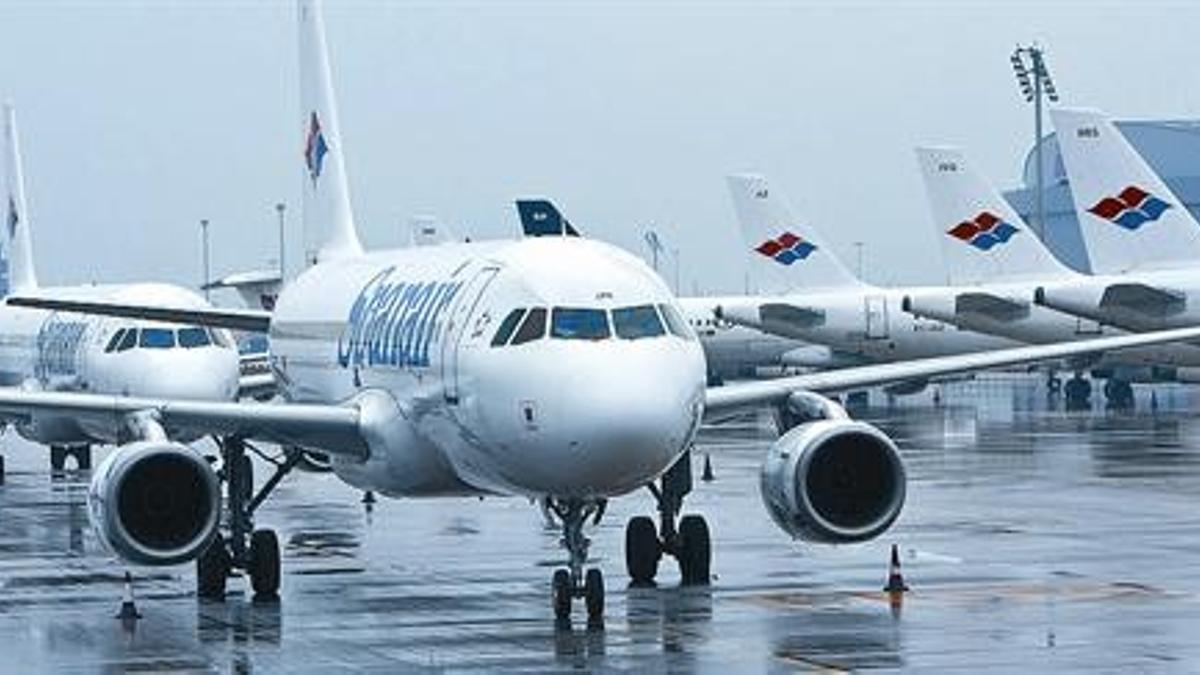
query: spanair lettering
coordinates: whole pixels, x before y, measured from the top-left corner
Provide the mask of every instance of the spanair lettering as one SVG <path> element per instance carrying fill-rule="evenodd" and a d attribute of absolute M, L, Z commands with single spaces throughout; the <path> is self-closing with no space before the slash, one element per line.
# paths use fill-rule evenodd
<path fill-rule="evenodd" d="M 338 364 L 344 368 L 355 366 L 380 366 L 424 368 L 430 365 L 429 352 L 447 309 L 462 286 L 462 281 L 421 281 L 391 280 L 397 268 L 393 266 L 384 269 L 369 280 L 351 306 L 344 332 L 338 343 Z"/>

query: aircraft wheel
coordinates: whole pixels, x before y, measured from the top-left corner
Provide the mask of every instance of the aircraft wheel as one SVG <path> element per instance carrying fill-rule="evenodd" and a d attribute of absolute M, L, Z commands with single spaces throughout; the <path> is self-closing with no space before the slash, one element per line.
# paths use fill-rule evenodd
<path fill-rule="evenodd" d="M 65 470 L 65 460 L 67 452 L 65 446 L 54 445 L 50 445 L 50 463 L 52 471 L 59 472 Z"/>
<path fill-rule="evenodd" d="M 231 559 L 222 536 L 217 533 L 208 547 L 196 560 L 197 580 L 197 595 L 202 598 L 216 600 L 224 600 L 226 584 L 231 567 Z"/>
<path fill-rule="evenodd" d="M 256 597 L 270 598 L 276 596 L 280 587 L 281 569 L 279 544 L 276 534 L 272 529 L 254 530 L 250 541 L 248 570 Z"/>
<path fill-rule="evenodd" d="M 709 584 L 711 564 L 711 543 L 709 530 L 705 519 L 698 515 L 688 515 L 681 519 L 679 529 L 679 553 L 678 557 L 683 585 L 704 585 Z"/>
<path fill-rule="evenodd" d="M 637 516 L 629 520 L 626 530 L 625 553 L 627 572 L 634 585 L 648 585 L 654 583 L 661 554 L 661 548 L 654 522 L 647 516 Z"/>
<path fill-rule="evenodd" d="M 569 572 L 563 568 L 555 571 L 552 580 L 552 600 L 555 617 L 559 620 L 569 619 L 571 611 L 572 597 L 572 586 Z"/>
<path fill-rule="evenodd" d="M 595 621 L 601 619 L 604 613 L 605 593 L 603 577 L 601 570 L 594 568 L 587 570 L 585 580 L 585 599 L 589 621 Z"/>

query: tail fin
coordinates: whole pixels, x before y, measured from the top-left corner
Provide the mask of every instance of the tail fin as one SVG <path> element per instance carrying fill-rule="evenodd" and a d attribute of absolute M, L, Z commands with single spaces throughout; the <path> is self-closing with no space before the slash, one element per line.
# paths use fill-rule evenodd
<path fill-rule="evenodd" d="M 33 260 L 24 182 L 15 111 L 12 105 L 6 103 L 4 107 L 5 117 L 5 139 L 6 143 L 5 174 L 6 197 L 5 204 L 5 223 L 9 245 L 9 292 L 27 291 L 37 288 L 37 283 Z"/>
<path fill-rule="evenodd" d="M 303 160 L 305 168 L 303 199 L 303 218 L 305 233 L 323 238 L 317 254 L 318 261 L 361 254 L 362 248 L 357 234 L 350 204 L 343 149 L 334 97 L 320 0 L 299 0 L 299 47 L 301 107 L 303 112 L 304 133 Z"/>
<path fill-rule="evenodd" d="M 518 199 L 516 204 L 524 235 L 528 237 L 545 236 L 580 236 L 571 224 L 560 212 L 554 204 L 548 199 Z"/>
<path fill-rule="evenodd" d="M 950 280 L 955 285 L 1070 275 L 1071 271 L 1054 257 L 1015 211 L 974 167 L 960 149 L 923 147 L 915 150 L 925 184 L 936 233 L 941 243 Z"/>
<path fill-rule="evenodd" d="M 771 189 L 765 177 L 757 174 L 737 174 L 726 177 L 743 236 L 752 260 L 751 271 L 768 273 L 787 287 L 832 288 L 863 285 L 861 281 L 844 266 L 814 228 L 797 221 L 785 199 Z"/>
<path fill-rule="evenodd" d="M 1112 273 L 1138 269 L 1194 264 L 1200 257 L 1200 226 L 1181 202 L 1147 164 L 1106 115 L 1098 111 L 1059 109 L 1051 111 L 1060 152 L 1065 165 L 1082 234 L 1094 273 Z"/>

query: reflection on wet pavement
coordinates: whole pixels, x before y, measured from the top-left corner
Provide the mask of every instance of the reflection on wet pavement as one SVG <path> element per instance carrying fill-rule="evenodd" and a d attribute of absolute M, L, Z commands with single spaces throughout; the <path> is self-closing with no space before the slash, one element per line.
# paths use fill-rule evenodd
<path fill-rule="evenodd" d="M 695 462 L 711 457 L 716 481 L 698 484 L 687 509 L 708 515 L 714 535 L 714 585 L 707 589 L 680 587 L 676 566 L 665 560 L 657 588 L 625 588 L 622 544 L 627 517 L 654 512 L 649 494 L 637 493 L 613 502 L 603 523 L 591 529 L 592 557 L 608 578 L 608 612 L 603 625 L 555 624 L 550 611 L 548 576 L 563 557 L 537 506 L 520 499 L 380 501 L 366 514 L 360 494 L 329 476 L 299 473 L 287 478 L 263 509 L 258 522 L 278 529 L 283 544 L 284 590 L 278 603 L 252 602 L 242 579 L 232 580 L 226 602 L 198 602 L 191 568 L 133 568 L 140 622 L 116 621 L 125 567 L 101 550 L 87 525 L 84 473 L 49 474 L 47 452 L 6 435 L 2 443 L 10 475 L 0 490 L 0 642 L 8 662 L 25 670 L 292 671 L 418 667 L 466 669 L 868 669 L 1189 669 L 1200 660 L 1194 628 L 1200 616 L 1200 519 L 1194 507 L 1200 484 L 1200 396 L 1195 388 L 1157 386 L 1154 412 L 1142 390 L 1138 412 L 1063 411 L 1032 378 L 996 376 L 942 387 L 941 406 L 924 397 L 902 399 L 892 408 L 882 398 L 862 414 L 896 437 L 907 463 L 911 487 L 905 513 L 885 538 L 862 546 L 818 547 L 791 542 L 770 523 L 757 497 L 758 464 L 772 435 L 765 414 L 703 431 Z M 896 604 L 882 591 L 891 543 L 897 543 L 910 591 Z"/>

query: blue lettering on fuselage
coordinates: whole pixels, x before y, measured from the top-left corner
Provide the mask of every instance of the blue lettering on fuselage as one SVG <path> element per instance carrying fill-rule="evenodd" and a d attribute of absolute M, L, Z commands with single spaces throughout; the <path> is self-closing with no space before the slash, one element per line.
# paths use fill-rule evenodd
<path fill-rule="evenodd" d="M 396 268 L 390 267 L 383 270 L 366 283 L 350 308 L 345 329 L 338 343 L 338 362 L 341 367 L 363 366 L 428 367 L 430 348 L 439 332 L 446 311 L 464 283 L 456 281 L 417 281 L 391 280 Z"/>

